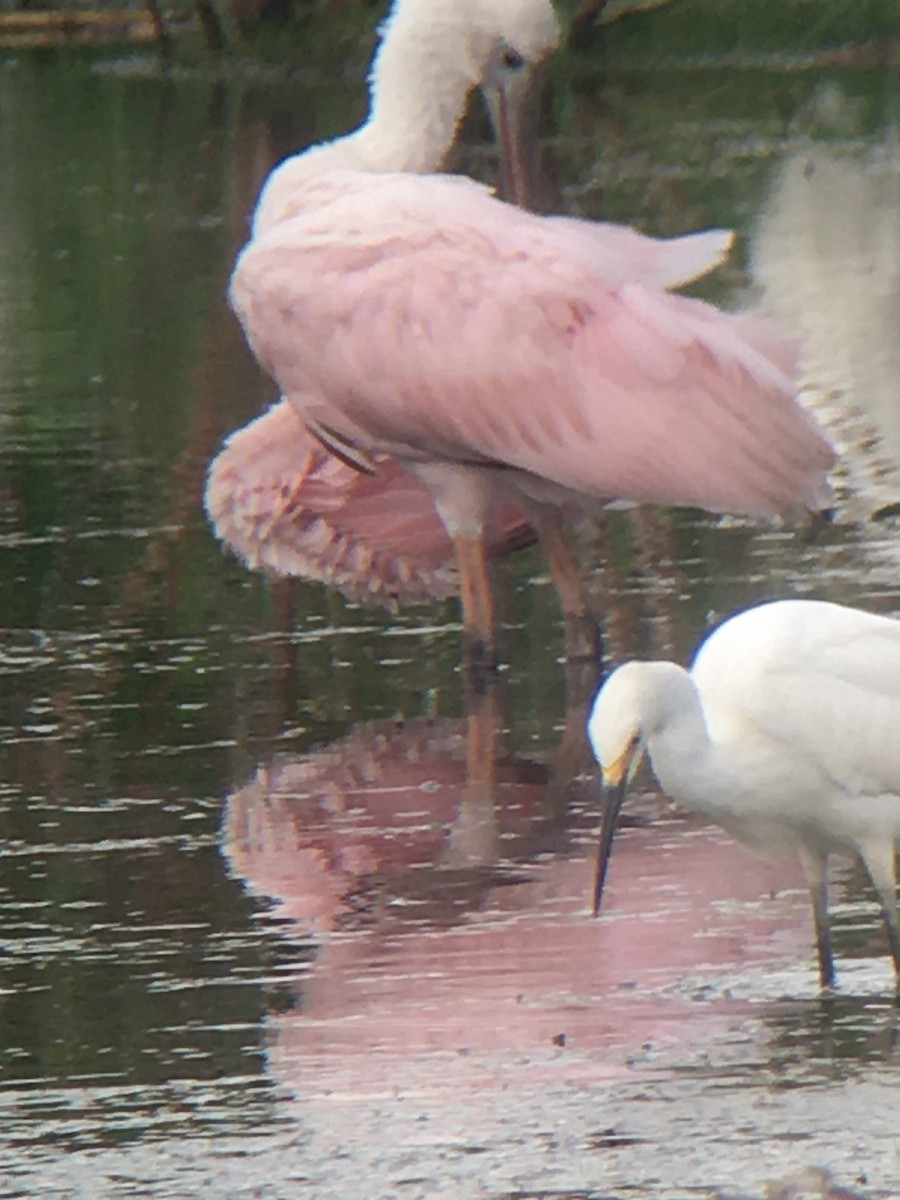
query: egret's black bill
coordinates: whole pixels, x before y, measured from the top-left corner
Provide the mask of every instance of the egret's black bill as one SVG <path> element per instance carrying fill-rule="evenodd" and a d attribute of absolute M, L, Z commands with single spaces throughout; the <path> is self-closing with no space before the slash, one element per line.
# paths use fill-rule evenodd
<path fill-rule="evenodd" d="M 600 908 L 611 855 L 613 842 L 620 812 L 627 790 L 628 777 L 627 772 L 616 785 L 604 785 L 601 827 L 598 849 L 593 902 L 593 915 L 597 917 Z"/>

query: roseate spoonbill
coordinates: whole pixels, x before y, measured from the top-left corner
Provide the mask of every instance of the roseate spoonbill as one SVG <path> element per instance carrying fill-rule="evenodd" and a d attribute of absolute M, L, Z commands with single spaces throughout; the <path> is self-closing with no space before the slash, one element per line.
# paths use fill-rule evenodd
<path fill-rule="evenodd" d="M 251 568 L 321 581 L 359 602 L 423 603 L 459 594 L 454 545 L 425 485 L 395 459 L 378 455 L 376 474 L 360 472 L 332 454 L 310 433 L 294 405 L 284 399 L 231 435 L 210 468 L 204 503 L 217 533 Z M 617 243 L 622 277 L 642 278 L 651 287 L 673 287 L 718 265 L 730 245 L 731 235 L 717 230 L 665 240 L 652 240 L 621 227 L 607 226 L 607 261 L 612 264 Z M 516 504 L 493 505 L 485 518 L 485 550 L 491 559 L 530 544 L 536 535 Z"/>
<path fill-rule="evenodd" d="M 827 909 L 827 862 L 830 851 L 853 851 L 863 860 L 879 899 L 900 988 L 900 934 L 895 893 L 895 842 L 900 833 L 900 747 L 896 734 L 900 721 L 900 621 L 823 601 L 792 599 L 761 604 L 725 620 L 701 645 L 689 672 L 672 662 L 628 662 L 614 671 L 599 691 L 587 727 L 606 787 L 593 910 L 599 909 L 617 818 L 628 785 L 645 751 L 663 790 L 689 808 L 709 817 L 738 839 L 758 849 L 798 850 L 811 892 L 821 984 L 828 987 L 835 981 Z"/>
<path fill-rule="evenodd" d="M 377 474 L 359 472 L 329 452 L 308 430 L 294 406 L 284 399 L 231 435 L 210 468 L 205 503 L 217 534 L 252 568 L 319 581 L 343 592 L 351 601 L 380 603 L 392 608 L 396 603 L 426 603 L 458 595 L 459 587 L 453 544 L 425 486 L 393 458 L 379 457 Z M 491 510 L 485 529 L 486 554 L 496 557 L 534 542 L 534 534 L 522 513 L 512 504 Z"/>
<path fill-rule="evenodd" d="M 283 401 L 232 435 L 210 468 L 204 503 L 217 534 L 251 567 L 323 581 L 356 600 L 412 603 L 444 598 L 460 591 L 453 543 L 426 487 L 396 460 L 377 455 L 378 475 L 361 472 L 324 448 L 289 402 Z M 501 0 L 492 4 L 399 0 L 383 30 L 371 77 L 371 107 L 367 122 L 354 133 L 288 159 L 271 173 L 253 219 L 257 231 L 290 212 L 295 182 L 331 164 L 371 171 L 435 170 L 453 143 L 471 89 L 480 82 L 496 117 L 509 196 L 522 203 L 526 198 L 525 166 L 521 146 L 520 109 L 526 97 L 532 65 L 555 46 L 559 32 L 550 0 Z M 485 530 L 486 553 L 492 557 L 529 544 L 536 537 L 521 511 L 509 503 L 492 508 Z M 713 251 L 700 238 L 684 239 L 684 249 L 666 249 L 667 260 L 678 260 L 676 271 L 695 270 L 712 254 L 721 256 L 723 235 L 712 235 Z M 439 74 L 433 77 L 436 48 Z"/>
<path fill-rule="evenodd" d="M 497 200 L 469 179 L 371 172 L 374 165 L 421 169 L 438 163 L 452 137 L 467 93 L 478 80 L 496 83 L 551 49 L 557 30 L 548 5 L 516 0 L 487 4 L 406 0 L 397 6 L 374 68 L 372 117 L 358 133 L 295 157 L 274 172 L 260 199 L 251 240 L 237 261 L 229 294 L 252 349 L 311 433 L 334 455 L 363 474 L 377 475 L 387 456 L 412 473 L 429 492 L 456 551 L 468 647 L 475 662 L 493 655 L 494 626 L 485 547 L 487 517 L 497 506 L 514 504 L 538 533 L 568 617 L 590 624 L 579 571 L 560 529 L 560 510 L 619 499 L 680 504 L 763 516 L 825 503 L 833 451 L 793 398 L 793 348 L 773 326 L 667 293 L 666 288 L 703 273 L 721 259 L 729 235 L 714 231 L 666 246 L 625 229 L 564 218 L 539 218 Z"/>

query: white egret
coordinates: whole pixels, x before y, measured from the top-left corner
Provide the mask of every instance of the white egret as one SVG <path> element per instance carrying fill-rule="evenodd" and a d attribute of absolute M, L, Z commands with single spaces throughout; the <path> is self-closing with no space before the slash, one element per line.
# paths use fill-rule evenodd
<path fill-rule="evenodd" d="M 795 599 L 767 603 L 740 613 L 720 625 L 702 644 L 689 671 L 671 662 L 628 662 L 613 672 L 601 688 L 589 717 L 588 732 L 606 787 L 594 906 L 599 908 L 616 822 L 627 787 L 645 750 L 662 789 L 686 807 L 705 815 L 746 844 L 761 850 L 798 850 L 811 892 L 821 981 L 827 987 L 835 981 L 827 911 L 827 862 L 830 851 L 855 851 L 864 863 L 879 898 L 900 990 L 900 936 L 895 891 L 895 846 L 900 824 L 900 622 L 834 603 Z"/>

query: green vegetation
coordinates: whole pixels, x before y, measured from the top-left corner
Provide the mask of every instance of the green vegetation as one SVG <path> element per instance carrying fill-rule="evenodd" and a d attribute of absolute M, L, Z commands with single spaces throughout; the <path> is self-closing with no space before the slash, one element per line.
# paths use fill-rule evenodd
<path fill-rule="evenodd" d="M 882 44 L 886 55 L 897 58 L 900 51 L 889 43 L 900 42 L 900 7 L 895 0 L 761 0 L 748 4 L 741 0 L 671 0 L 647 11 L 632 3 L 608 4 L 604 18 L 580 22 L 576 42 L 580 52 L 601 53 L 618 63 L 646 64 L 657 59 L 729 58 L 737 62 L 762 55 L 785 57 L 825 53 L 849 47 Z M 244 42 L 245 48 L 267 59 L 315 62 L 353 61 L 364 67 L 377 25 L 388 4 L 369 0 L 322 0 L 318 3 L 294 2 L 289 20 L 283 20 L 284 6 L 274 10 L 279 19 L 260 19 Z M 567 26 L 583 5 L 577 0 L 563 0 L 557 5 Z"/>
<path fill-rule="evenodd" d="M 601 54 L 623 66 L 670 60 L 726 60 L 739 66 L 768 55 L 793 60 L 807 56 L 859 54 L 875 62 L 896 63 L 900 54 L 900 6 L 893 0 L 762 0 L 656 0 L 609 0 L 595 16 L 591 0 L 556 0 L 565 26 L 575 22 L 573 42 L 580 53 Z M 369 58 L 377 27 L 389 7 L 388 0 L 182 0 L 158 5 L 174 35 L 176 53 L 194 54 L 193 47 L 211 39 L 210 26 L 220 30 L 226 53 L 262 62 L 309 65 L 316 64 L 363 70 Z M 0 0 L 0 13 L 149 11 L 153 4 L 143 0 Z"/>
<path fill-rule="evenodd" d="M 755 0 L 750 4 L 736 0 L 677 0 L 646 13 L 635 12 L 598 29 L 596 36 L 618 61 L 626 58 L 642 62 L 663 57 L 678 58 L 730 57 L 738 60 L 754 55 L 792 56 L 817 53 L 853 45 L 900 39 L 900 6 L 893 0 Z"/>

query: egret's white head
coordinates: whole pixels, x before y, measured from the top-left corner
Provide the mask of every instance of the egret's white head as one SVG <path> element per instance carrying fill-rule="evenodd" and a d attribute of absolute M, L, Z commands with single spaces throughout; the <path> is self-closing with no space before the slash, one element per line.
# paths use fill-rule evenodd
<path fill-rule="evenodd" d="M 683 682 L 686 672 L 676 664 L 667 662 L 629 662 L 616 669 L 603 684 L 596 698 L 588 720 L 588 733 L 594 754 L 602 769 L 604 788 L 604 801 L 595 881 L 593 911 L 596 916 L 599 911 L 617 822 L 627 789 L 643 758 L 649 740 L 667 724 L 684 699 Z"/>
<path fill-rule="evenodd" d="M 646 663 L 629 662 L 616 669 L 603 684 L 594 702 L 588 721 L 588 733 L 594 755 L 601 767 L 605 784 L 616 786 L 632 775 L 640 760 L 640 748 L 646 704 Z"/>
<path fill-rule="evenodd" d="M 602 768 L 605 782 L 612 785 L 630 782 L 642 758 L 647 742 L 669 725 L 683 710 L 685 699 L 684 690 L 686 671 L 675 663 L 661 661 L 647 662 L 633 661 L 620 666 L 607 679 L 596 697 L 588 722 L 588 733 L 595 756 Z"/>

